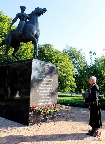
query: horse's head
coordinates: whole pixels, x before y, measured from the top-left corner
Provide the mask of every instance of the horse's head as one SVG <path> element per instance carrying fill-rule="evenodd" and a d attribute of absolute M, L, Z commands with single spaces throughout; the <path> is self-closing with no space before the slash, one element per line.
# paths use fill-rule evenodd
<path fill-rule="evenodd" d="M 34 9 L 36 10 L 32 11 L 39 16 L 43 15 L 47 10 L 46 8 L 40 8 L 38 7 Z"/>

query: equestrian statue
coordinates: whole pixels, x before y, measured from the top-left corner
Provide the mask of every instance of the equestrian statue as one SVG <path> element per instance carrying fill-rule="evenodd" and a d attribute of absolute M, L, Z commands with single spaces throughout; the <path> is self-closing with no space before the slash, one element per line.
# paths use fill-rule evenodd
<path fill-rule="evenodd" d="M 10 30 L 12 26 L 17 20 L 18 19 L 20 19 L 19 23 L 16 29 L 12 30 L 7 34 L 5 38 L 0 44 L 0 46 L 6 45 L 6 53 L 7 61 L 11 61 L 10 56 L 9 58 L 8 52 L 11 47 L 15 49 L 14 50 L 12 54 L 12 56 L 14 56 L 18 61 L 19 59 L 16 55 L 16 54 L 20 47 L 20 43 L 23 42 L 27 43 L 28 42 L 32 41 L 32 43 L 34 46 L 34 53 L 33 57 L 36 58 L 38 55 L 38 48 L 37 46 L 38 40 L 40 33 L 38 19 L 38 17 L 42 15 L 47 11 L 46 8 L 38 8 L 40 7 L 34 8 L 36 9 L 29 14 L 26 14 L 25 11 L 26 7 L 24 6 L 20 6 L 21 12 L 15 15 L 17 16 L 13 19 L 11 24 L 10 25 Z"/>

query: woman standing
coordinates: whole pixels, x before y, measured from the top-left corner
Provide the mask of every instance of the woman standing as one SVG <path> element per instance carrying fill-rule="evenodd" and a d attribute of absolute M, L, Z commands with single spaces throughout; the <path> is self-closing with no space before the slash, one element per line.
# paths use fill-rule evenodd
<path fill-rule="evenodd" d="M 91 78 L 90 76 L 89 82 L 91 85 L 90 93 L 89 98 L 89 102 L 90 116 L 89 124 L 92 128 L 92 130 L 89 130 L 87 134 L 91 136 L 96 136 L 98 132 L 98 130 L 101 126 L 102 128 L 101 113 L 101 112 L 99 100 L 98 98 L 99 94 L 99 88 L 97 84 L 96 83 L 96 78 L 97 77 L 93 76 Z"/>

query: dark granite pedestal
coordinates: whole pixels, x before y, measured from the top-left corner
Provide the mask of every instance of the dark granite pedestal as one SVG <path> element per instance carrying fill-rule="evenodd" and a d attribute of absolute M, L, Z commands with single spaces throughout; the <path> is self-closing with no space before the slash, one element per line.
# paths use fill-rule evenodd
<path fill-rule="evenodd" d="M 4 64 L 0 65 L 0 116 L 13 121 L 18 122 L 25 125 L 30 125 L 30 107 L 33 106 L 42 106 L 55 103 L 57 102 L 58 74 L 57 69 L 54 64 L 44 62 L 36 59 L 34 60 L 22 61 L 9 64 Z"/>

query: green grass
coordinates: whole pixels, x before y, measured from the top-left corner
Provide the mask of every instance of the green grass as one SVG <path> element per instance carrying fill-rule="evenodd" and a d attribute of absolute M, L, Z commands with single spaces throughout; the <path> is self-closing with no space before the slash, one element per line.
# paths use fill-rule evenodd
<path fill-rule="evenodd" d="M 72 96 L 69 94 L 59 94 L 58 97 L 59 100 L 64 100 L 77 101 L 83 101 L 83 99 L 82 95 L 72 95 Z"/>
<path fill-rule="evenodd" d="M 84 102 L 83 98 L 79 96 L 73 96 L 69 97 L 71 96 L 67 97 L 65 96 L 61 97 L 62 96 L 58 97 L 58 100 L 61 100 L 73 102 Z"/>
<path fill-rule="evenodd" d="M 59 94 L 58 97 L 58 103 L 66 105 L 78 106 L 82 106 L 85 107 L 85 105 L 84 101 L 82 97 L 82 95 L 72 95 L 72 96 L 69 94 Z"/>
<path fill-rule="evenodd" d="M 87 105 L 83 99 L 82 95 L 72 95 L 72 96 L 69 94 L 59 94 L 58 97 L 58 103 L 60 104 L 73 106 L 84 107 L 88 107 L 88 103 Z M 101 108 L 105 110 L 105 98 L 101 98 L 100 100 L 101 106 Z"/>
<path fill-rule="evenodd" d="M 80 94 L 71 94 L 73 95 L 69 94 L 58 94 L 58 97 L 78 97 L 76 96 L 82 97 L 82 95 Z"/>

